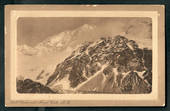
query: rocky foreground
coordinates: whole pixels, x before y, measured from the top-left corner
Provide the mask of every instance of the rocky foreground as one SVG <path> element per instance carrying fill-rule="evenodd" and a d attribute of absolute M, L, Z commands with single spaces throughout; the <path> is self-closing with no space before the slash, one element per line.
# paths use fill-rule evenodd
<path fill-rule="evenodd" d="M 24 79 L 26 80 L 18 80 L 17 83 L 17 92 L 20 93 L 58 93 L 56 92 L 55 92 L 48 87 L 45 86 L 40 83 L 36 82 L 35 82 L 29 79 Z"/>

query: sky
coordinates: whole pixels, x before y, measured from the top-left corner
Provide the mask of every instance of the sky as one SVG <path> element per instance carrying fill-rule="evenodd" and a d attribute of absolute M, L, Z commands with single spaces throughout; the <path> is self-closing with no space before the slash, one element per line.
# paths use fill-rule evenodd
<path fill-rule="evenodd" d="M 118 33 L 122 31 L 124 31 L 131 30 L 127 28 L 129 28 L 133 25 L 136 25 L 136 23 L 141 22 L 151 23 L 151 19 L 149 18 L 117 18 L 119 17 L 109 18 L 100 17 L 96 18 L 88 17 L 89 18 L 83 17 L 64 17 L 66 18 L 60 17 L 44 17 L 34 18 L 29 17 L 25 18 L 19 18 L 17 24 L 17 39 L 18 45 L 22 45 L 25 44 L 33 47 L 44 40 L 45 39 L 49 37 L 57 34 L 64 31 L 68 30 L 72 30 L 85 24 L 94 25 L 96 25 L 99 30 L 98 30 L 102 36 L 104 33 L 109 34 Z M 135 30 L 140 31 L 141 29 L 139 24 Z M 143 37 L 142 35 L 139 37 Z"/>

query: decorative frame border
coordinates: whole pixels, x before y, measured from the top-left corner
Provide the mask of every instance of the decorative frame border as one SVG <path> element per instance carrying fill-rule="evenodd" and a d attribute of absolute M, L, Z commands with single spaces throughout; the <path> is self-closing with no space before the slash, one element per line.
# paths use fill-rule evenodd
<path fill-rule="evenodd" d="M 165 25 L 164 20 L 164 5 L 51 5 L 53 6 L 45 5 L 7 5 L 5 8 L 5 105 L 9 107 L 14 107 L 18 106 L 22 107 L 35 106 L 78 106 L 165 106 L 165 49 L 165 34 L 164 29 Z M 148 17 L 152 18 L 153 28 L 152 34 L 153 56 L 153 73 L 157 74 L 153 76 L 154 88 L 154 92 L 150 94 L 128 95 L 115 95 L 116 98 L 112 99 L 113 95 L 104 94 L 100 95 L 94 94 L 96 95 L 88 94 L 83 95 L 77 94 L 65 94 L 67 95 L 61 94 L 52 95 L 42 94 L 16 94 L 16 87 L 11 87 L 16 85 L 16 78 L 15 74 L 16 70 L 16 66 L 15 63 L 17 62 L 15 50 L 16 48 L 17 29 L 16 27 L 17 19 L 20 17 L 54 17 L 59 17 Z"/>

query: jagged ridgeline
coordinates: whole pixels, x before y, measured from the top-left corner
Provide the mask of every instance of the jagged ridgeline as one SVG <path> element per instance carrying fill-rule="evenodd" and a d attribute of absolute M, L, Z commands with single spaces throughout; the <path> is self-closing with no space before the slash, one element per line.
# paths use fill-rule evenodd
<path fill-rule="evenodd" d="M 125 37 L 119 35 L 115 37 L 100 38 L 100 40 L 93 42 L 86 42 L 83 44 L 61 63 L 57 65 L 55 70 L 52 75 L 48 79 L 46 85 L 42 87 L 49 88 L 48 94 L 53 92 L 58 93 L 101 93 L 124 94 L 139 94 L 150 93 L 152 90 L 152 50 L 145 48 L 139 48 L 137 43 L 133 40 L 129 40 Z M 18 88 L 22 85 L 17 85 Z M 31 87 L 35 89 L 35 86 Z M 22 92 L 21 90 L 17 92 Z M 42 90 L 38 92 L 43 92 Z"/>

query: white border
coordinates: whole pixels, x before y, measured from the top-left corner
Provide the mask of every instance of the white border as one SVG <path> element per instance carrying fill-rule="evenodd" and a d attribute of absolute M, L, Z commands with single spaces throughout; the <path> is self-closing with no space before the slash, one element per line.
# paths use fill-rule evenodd
<path fill-rule="evenodd" d="M 10 31 L 11 45 L 11 62 L 10 79 L 11 96 L 11 100 L 62 100 L 157 100 L 158 96 L 158 63 L 158 19 L 158 15 L 157 11 L 69 11 L 71 10 L 65 11 L 53 11 L 55 10 L 43 11 L 32 10 L 30 11 L 26 10 L 22 11 L 18 10 L 12 10 L 11 13 L 10 23 L 11 23 Z M 17 60 L 16 48 L 17 44 L 17 19 L 20 17 L 148 17 L 152 18 L 152 52 L 153 50 L 152 56 L 153 56 L 152 60 L 153 78 L 152 89 L 152 93 L 148 94 L 20 94 L 16 92 L 16 80 L 17 64 L 16 66 Z"/>

